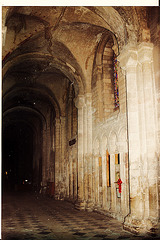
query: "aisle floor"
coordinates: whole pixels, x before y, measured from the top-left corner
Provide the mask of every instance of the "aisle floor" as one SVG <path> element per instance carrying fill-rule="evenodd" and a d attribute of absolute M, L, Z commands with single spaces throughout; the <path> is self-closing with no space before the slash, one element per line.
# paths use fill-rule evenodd
<path fill-rule="evenodd" d="M 131 240 L 140 239 L 150 239 L 154 238 L 159 239 L 158 236 L 138 236 L 131 233 L 123 230 L 123 225 L 117 220 L 95 212 L 90 213 L 76 210 L 72 204 L 68 202 L 64 201 L 57 201 L 52 198 L 36 195 L 26 193 L 22 195 L 13 193 L 11 194 L 5 194 L 3 198 L 2 205 L 2 240 L 61 240 L 84 239 L 88 240 L 123 239 L 133 239 Z"/>

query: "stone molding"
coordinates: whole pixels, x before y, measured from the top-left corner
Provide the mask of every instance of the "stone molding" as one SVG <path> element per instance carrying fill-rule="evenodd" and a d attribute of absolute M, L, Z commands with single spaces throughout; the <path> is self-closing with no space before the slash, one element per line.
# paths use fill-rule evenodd
<path fill-rule="evenodd" d="M 102 124 L 103 123 L 100 123 L 95 126 L 93 126 L 93 152 L 95 152 L 95 148 L 101 152 L 103 155 L 103 153 L 107 148 L 109 152 L 112 151 L 112 153 L 116 153 L 116 151 L 121 152 L 126 152 L 128 151 L 127 134 L 127 127 L 126 116 L 125 114 L 123 115 L 120 114 L 118 118 L 117 117 L 117 116 L 114 117 L 111 122 L 107 120 Z M 114 148 L 114 144 L 111 143 L 110 138 L 111 137 L 113 132 L 115 133 L 116 137 L 117 145 L 115 149 L 112 149 Z M 126 134 L 127 135 L 122 137 L 122 132 L 123 130 Z M 104 151 L 103 147 L 101 148 L 100 146 L 103 144 L 103 146 L 105 146 L 106 149 Z M 106 143 L 104 144 L 104 138 L 106 138 Z M 99 143 L 99 144 L 96 143 L 100 142 Z M 112 147 L 113 144 L 113 148 Z"/>
<path fill-rule="evenodd" d="M 132 45 L 128 44 L 128 45 L 124 47 L 124 48 L 121 52 L 117 59 L 119 61 L 120 67 L 124 70 L 125 70 L 128 68 L 126 67 L 133 66 L 135 67 L 137 64 L 137 49 L 135 45 Z"/>
<path fill-rule="evenodd" d="M 144 43 L 139 44 L 137 48 L 138 57 L 138 61 L 141 63 L 149 62 L 153 61 L 153 45 L 152 43 L 148 43 L 142 42 Z"/>
<path fill-rule="evenodd" d="M 77 109 L 84 107 L 85 103 L 85 100 L 84 95 L 77 95 L 79 96 L 75 99 L 74 100 L 76 108 L 79 108 Z"/>
<path fill-rule="evenodd" d="M 143 42 L 138 45 L 133 45 L 129 44 L 125 46 L 118 57 L 118 59 L 120 66 L 123 70 L 125 70 L 129 67 L 136 67 L 138 63 L 150 62 L 153 61 L 153 45 L 154 44 L 150 43 Z"/>

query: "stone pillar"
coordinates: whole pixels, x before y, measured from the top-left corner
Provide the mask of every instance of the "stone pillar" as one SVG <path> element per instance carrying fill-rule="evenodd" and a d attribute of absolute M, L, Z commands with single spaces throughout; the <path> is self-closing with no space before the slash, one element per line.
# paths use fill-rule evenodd
<path fill-rule="evenodd" d="M 102 187 L 103 199 L 102 206 L 104 210 L 107 210 L 107 183 L 106 178 L 107 180 L 106 175 L 106 168 L 107 170 L 106 161 L 106 150 L 105 148 L 102 152 Z"/>
<path fill-rule="evenodd" d="M 111 210 L 113 213 L 116 212 L 116 199 L 117 201 L 116 197 L 117 198 L 116 194 L 116 190 L 115 175 L 115 153 L 112 151 L 110 151 L 110 171 L 111 187 Z"/>
<path fill-rule="evenodd" d="M 79 208 L 83 208 L 82 209 L 86 208 L 86 210 L 91 211 L 92 211 L 93 206 L 92 197 L 92 97 L 91 93 L 88 93 L 84 96 L 78 96 L 77 100 L 76 100 L 75 104 L 78 109 L 78 202 Z"/>
<path fill-rule="evenodd" d="M 86 156 L 87 160 L 87 179 L 88 187 L 87 185 L 88 191 L 87 207 L 86 210 L 88 211 L 92 211 L 93 207 L 92 194 L 92 158 L 93 160 L 92 155 L 92 95 L 91 93 L 87 93 L 86 95 L 86 99 L 87 115 L 87 158 Z"/>
<path fill-rule="evenodd" d="M 75 147 L 74 146 L 73 155 L 73 166 L 72 164 L 73 168 L 73 195 L 74 201 L 77 200 L 77 143 Z"/>
<path fill-rule="evenodd" d="M 138 47 L 138 59 L 141 64 L 142 72 L 144 95 L 144 106 L 145 126 L 144 130 L 146 138 L 145 144 L 146 148 L 145 165 L 143 163 L 143 175 L 146 179 L 143 186 L 145 194 L 145 200 L 144 204 L 145 214 L 146 219 L 150 218 L 155 222 L 158 217 L 158 191 L 157 179 L 158 159 L 157 155 L 158 151 L 157 147 L 156 124 L 156 118 L 155 91 L 155 84 L 153 76 L 153 45 L 150 43 L 141 43 Z"/>
<path fill-rule="evenodd" d="M 87 167 L 88 163 L 87 154 L 87 108 L 86 104 L 84 104 L 83 111 L 83 146 L 84 162 L 84 195 L 85 203 L 88 199 L 88 178 Z"/>
<path fill-rule="evenodd" d="M 83 111 L 85 100 L 83 95 L 79 95 L 75 101 L 75 105 L 78 109 L 78 199 L 76 204 L 75 207 L 79 209 L 85 209 L 84 192 L 84 161 L 83 156 L 84 158 L 83 141 L 83 130 L 84 132 L 83 121 L 84 117 L 83 116 L 84 111 Z"/>
<path fill-rule="evenodd" d="M 48 122 L 46 126 L 44 130 L 43 128 L 43 150 L 42 167 L 42 185 L 45 186 L 46 186 L 48 181 L 49 181 L 50 175 L 49 169 L 50 165 L 50 128 Z"/>
<path fill-rule="evenodd" d="M 6 23 L 6 19 L 9 8 L 10 7 L 3 6 L 2 9 L 2 46 L 5 46 L 6 38 L 7 30 L 7 26 L 5 25 Z"/>
<path fill-rule="evenodd" d="M 61 199 L 63 199 L 65 194 L 66 182 L 66 178 L 65 174 L 66 170 L 65 158 L 66 142 L 66 127 L 65 129 L 66 123 L 66 118 L 61 116 L 60 118 L 61 128 L 61 136 L 60 134 L 61 140 L 61 184 L 62 182 L 61 187 Z"/>
<path fill-rule="evenodd" d="M 67 185 L 66 192 L 66 198 L 69 199 L 69 159 L 67 159 L 66 166 L 66 187 Z"/>
<path fill-rule="evenodd" d="M 118 146 L 118 151 L 120 154 L 120 177 L 123 183 L 122 184 L 122 191 L 120 201 L 121 199 L 121 214 L 123 217 L 127 215 L 129 212 L 129 192 L 128 169 L 128 152 L 127 135 L 127 129 L 122 129 L 124 130 L 120 132 Z"/>
<path fill-rule="evenodd" d="M 73 158 L 72 151 L 70 151 L 69 160 L 69 198 L 72 199 L 73 199 Z"/>
<path fill-rule="evenodd" d="M 145 232 L 154 227 L 158 219 L 158 205 L 157 196 L 158 196 L 156 183 L 157 181 L 157 174 L 156 170 L 157 166 L 155 132 L 156 128 L 155 123 L 155 118 L 154 87 L 152 68 L 152 45 L 149 43 L 142 43 L 138 46 L 127 45 L 121 53 L 119 57 L 120 66 L 125 70 L 126 81 L 127 101 L 128 132 L 129 140 L 129 158 L 130 204 L 130 212 L 125 219 L 124 228 L 125 228 L 134 232 Z"/>
<path fill-rule="evenodd" d="M 57 118 L 55 120 L 55 198 L 58 199 L 59 199 L 60 196 L 59 195 L 60 185 L 59 187 L 60 181 L 60 120 L 61 119 Z"/>
<path fill-rule="evenodd" d="M 99 199 L 99 159 L 100 155 L 99 154 L 95 154 L 94 158 L 95 166 L 95 179 L 94 177 L 95 181 L 95 208 L 98 209 L 100 208 Z"/>
<path fill-rule="evenodd" d="M 93 159 L 92 170 L 92 201 L 94 206 L 95 204 L 95 197 L 96 193 L 95 182 L 95 170 L 96 172 L 95 161 L 96 163 L 95 155 L 93 155 Z"/>
<path fill-rule="evenodd" d="M 43 128 L 43 142 L 42 147 L 43 145 L 42 150 L 42 185 L 45 186 L 47 185 L 46 172 L 45 164 L 46 154 L 46 147 L 47 143 L 46 138 L 46 130 L 47 129 Z"/>
<path fill-rule="evenodd" d="M 46 147 L 46 153 L 45 166 L 46 170 L 47 182 L 51 181 L 51 177 L 50 164 L 51 166 L 50 161 L 51 161 L 50 157 L 51 147 L 51 142 L 50 127 L 50 123 L 47 122 L 46 137 L 46 141 L 47 139 L 46 144 L 47 142 Z M 50 115 L 48 118 L 49 120 Z"/>

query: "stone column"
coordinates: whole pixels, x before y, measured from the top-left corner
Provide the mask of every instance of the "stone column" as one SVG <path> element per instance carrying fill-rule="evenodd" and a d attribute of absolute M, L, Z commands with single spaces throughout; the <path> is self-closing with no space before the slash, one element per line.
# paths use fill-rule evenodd
<path fill-rule="evenodd" d="M 106 175 L 106 168 L 107 170 L 106 161 L 106 149 L 103 149 L 102 152 L 102 187 L 103 199 L 102 206 L 104 210 L 107 210 L 107 183 L 106 178 L 107 180 Z"/>
<path fill-rule="evenodd" d="M 66 166 L 66 198 L 69 199 L 69 159 L 67 159 Z"/>
<path fill-rule="evenodd" d="M 127 45 L 121 53 L 119 57 L 120 65 L 125 71 L 126 80 L 127 102 L 128 133 L 129 139 L 129 165 L 130 197 L 130 212 L 125 219 L 124 224 L 124 228 L 128 229 L 134 232 L 145 232 L 152 228 L 158 218 L 157 186 L 156 185 L 157 174 L 156 170 L 157 164 L 156 154 L 155 131 L 155 117 L 154 92 L 154 88 L 152 68 L 152 45 L 149 43 L 142 43 L 141 45 L 135 46 Z M 152 206 L 148 203 L 152 201 Z"/>
<path fill-rule="evenodd" d="M 6 17 L 9 10 L 9 7 L 4 6 L 6 7 L 4 7 L 3 5 L 2 10 L 2 46 L 5 46 L 6 38 L 7 30 L 7 26 L 5 25 L 6 23 Z"/>
<path fill-rule="evenodd" d="M 59 187 L 60 181 L 60 120 L 61 119 L 57 118 L 55 120 L 55 198 L 58 199 L 59 199 L 60 196 L 59 195 L 60 185 Z"/>
<path fill-rule="evenodd" d="M 95 181 L 95 208 L 98 209 L 100 208 L 99 197 L 99 161 L 100 153 L 99 155 L 98 153 L 94 155 L 95 174 L 94 173 L 95 179 L 94 177 Z"/>
<path fill-rule="evenodd" d="M 61 116 L 60 118 L 61 128 L 61 136 L 60 134 L 61 140 L 61 184 L 62 182 L 61 187 L 61 199 L 65 198 L 64 197 L 66 185 L 66 175 L 65 177 L 66 167 L 65 158 L 66 142 L 66 127 L 65 129 L 66 123 L 66 118 Z"/>
<path fill-rule="evenodd" d="M 96 163 L 95 155 L 93 155 L 93 159 L 91 160 L 93 160 L 92 169 L 92 200 L 94 206 L 95 204 L 95 200 L 96 190 L 95 183 L 96 185 L 95 176 L 95 170 L 96 172 L 95 161 Z"/>
<path fill-rule="evenodd" d="M 116 200 L 117 196 L 116 195 L 116 190 L 115 175 L 115 155 L 114 151 L 110 151 L 110 171 L 111 187 L 111 210 L 113 213 L 116 212 L 116 206 L 117 208 L 116 202 L 117 198 Z"/>
<path fill-rule="evenodd" d="M 48 181 L 49 181 L 50 177 L 50 170 L 49 172 L 50 164 L 50 127 L 48 123 L 47 124 L 45 129 L 43 129 L 43 150 L 42 167 L 42 180 L 43 178 L 42 182 L 43 186 L 46 186 Z"/>
<path fill-rule="evenodd" d="M 85 203 L 88 199 L 88 180 L 87 167 L 88 163 L 87 154 L 87 108 L 86 104 L 84 104 L 83 109 L 83 148 L 84 160 L 84 164 L 83 169 L 84 167 L 84 195 Z"/>
<path fill-rule="evenodd" d="M 46 169 L 47 173 L 46 171 L 47 177 L 47 181 L 50 182 L 51 180 L 51 173 L 50 168 L 51 162 L 50 164 L 51 158 L 50 160 L 51 145 L 51 140 L 50 129 L 50 125 L 51 124 L 47 123 L 46 136 L 47 143 L 46 146 L 46 156 L 45 163 Z M 49 115 L 48 119 L 50 117 Z"/>
<path fill-rule="evenodd" d="M 88 211 L 92 211 L 93 207 L 92 194 L 92 95 L 91 93 L 87 93 L 85 97 L 87 110 L 87 144 L 87 157 L 86 155 L 87 161 L 87 181 L 88 187 L 87 185 L 88 191 L 87 207 L 86 210 Z"/>
<path fill-rule="evenodd" d="M 83 111 L 85 100 L 83 95 L 79 95 L 75 101 L 75 105 L 78 109 L 78 199 L 76 204 L 75 207 L 79 209 L 85 209 L 84 192 L 84 162 L 83 155 L 84 157 L 83 146 L 83 129 L 84 131 L 83 123 L 83 119 L 84 119 L 83 115 Z"/>
<path fill-rule="evenodd" d="M 73 158 L 72 151 L 70 151 L 69 160 L 69 198 L 72 199 L 73 199 Z"/>
<path fill-rule="evenodd" d="M 145 218 L 155 223 L 158 218 L 158 190 L 157 179 L 158 159 L 157 154 L 158 156 L 156 129 L 157 129 L 156 124 L 156 120 L 157 116 L 156 116 L 155 93 L 155 85 L 153 71 L 153 44 L 149 43 L 141 43 L 138 47 L 138 59 L 141 64 L 143 83 L 144 105 L 144 109 L 145 125 L 143 131 L 145 135 L 145 147 L 146 145 L 145 154 L 145 161 L 143 164 L 143 175 L 146 180 L 143 185 L 143 189 L 145 194 L 144 211 L 145 209 Z"/>
<path fill-rule="evenodd" d="M 46 147 L 47 143 L 46 134 L 46 130 L 47 129 L 43 128 L 43 137 L 42 152 L 42 185 L 45 186 L 47 185 L 46 169 L 45 163 L 46 155 Z"/>

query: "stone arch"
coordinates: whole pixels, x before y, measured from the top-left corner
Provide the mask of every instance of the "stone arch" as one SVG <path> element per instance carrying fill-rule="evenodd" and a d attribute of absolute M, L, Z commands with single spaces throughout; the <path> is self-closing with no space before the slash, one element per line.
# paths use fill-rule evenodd
<path fill-rule="evenodd" d="M 114 66 L 113 64 L 113 60 L 114 52 L 118 53 L 119 49 L 117 40 L 115 45 L 115 39 L 116 39 L 114 35 L 109 31 L 106 31 L 102 36 L 100 41 L 97 47 L 94 60 L 92 74 L 92 81 L 91 85 L 93 94 L 92 98 L 97 100 L 92 102 L 94 102 L 93 107 L 97 110 L 97 114 L 96 118 L 99 122 L 103 119 L 107 119 L 112 112 L 113 112 L 115 107 L 114 104 L 114 95 L 113 76 L 114 78 L 113 71 Z M 100 99 L 100 103 L 98 103 L 98 99 Z"/>
<path fill-rule="evenodd" d="M 118 145 L 119 151 L 123 152 L 127 152 L 128 150 L 128 144 L 127 146 L 128 139 L 127 134 L 127 130 L 126 126 L 123 126 L 119 129 L 118 134 L 118 140 L 117 138 L 118 142 Z"/>
<path fill-rule="evenodd" d="M 117 56 L 119 52 L 119 48 L 117 40 L 115 36 L 112 32 L 106 30 L 102 35 L 101 39 L 98 44 L 96 49 L 94 61 L 93 66 L 92 75 L 93 73 L 92 87 L 94 86 L 96 78 L 95 80 L 96 69 L 97 71 L 98 69 L 100 73 L 103 74 L 103 58 L 104 50 L 107 44 L 108 44 L 111 49 L 113 48 L 116 53 Z"/>
<path fill-rule="evenodd" d="M 108 149 L 108 139 L 106 133 L 104 133 L 102 137 L 101 143 L 102 147 L 102 153 L 105 154 L 107 149 Z"/>
<path fill-rule="evenodd" d="M 112 130 L 109 134 L 108 140 L 109 148 L 109 152 L 111 153 L 115 153 L 117 150 L 117 134 L 113 131 Z"/>
<path fill-rule="evenodd" d="M 34 109 L 27 107 L 23 107 L 17 106 L 12 108 L 11 107 L 8 111 L 7 109 L 3 114 L 4 119 L 5 118 L 7 114 L 11 114 L 13 112 L 17 111 L 17 112 L 21 110 L 25 111 L 26 112 L 31 112 L 37 115 L 38 118 L 42 120 L 43 123 L 44 121 L 45 125 L 45 130 L 47 126 L 47 125 L 45 117 L 42 113 L 35 109 Z M 33 125 L 29 124 L 32 128 L 33 130 Z M 6 123 L 4 120 L 4 124 Z"/>
<path fill-rule="evenodd" d="M 42 180 L 42 169 L 44 162 L 42 151 L 43 147 L 43 141 L 41 136 L 41 132 L 43 128 L 45 132 L 47 127 L 46 125 L 46 120 L 44 115 L 37 110 L 29 107 L 15 106 L 11 108 L 4 110 L 3 115 L 3 143 L 5 144 L 6 140 L 5 139 L 9 132 L 11 133 L 12 131 L 12 138 L 9 139 L 9 142 L 12 141 L 20 143 L 15 145 L 17 145 L 17 150 L 19 147 L 19 144 L 23 144 L 22 145 L 22 148 L 25 153 L 25 157 L 28 161 L 32 163 L 32 169 L 30 169 L 32 173 L 32 187 L 36 185 L 36 188 L 40 188 L 40 184 Z M 19 133 L 20 131 L 25 132 L 27 128 L 27 134 L 33 147 L 33 150 L 31 146 L 31 149 L 29 142 L 25 139 L 29 139 L 25 137 L 25 133 L 21 142 L 18 139 Z M 20 158 L 21 154 L 16 155 L 16 161 L 20 163 Z M 28 152 L 32 152 L 32 156 L 29 157 L 31 158 L 26 158 L 29 156 Z M 17 180 L 19 175 L 18 170 L 17 172 L 18 167 L 15 170 L 17 173 Z M 27 145 L 30 149 L 25 149 Z M 22 114 L 23 111 L 23 116 Z"/>
<path fill-rule="evenodd" d="M 97 137 L 94 141 L 93 146 L 93 150 L 95 155 L 99 154 L 100 142 L 100 141 Z"/>
<path fill-rule="evenodd" d="M 39 166 L 41 166 L 40 173 L 41 171 L 41 177 L 38 178 L 43 181 L 43 185 L 47 181 L 49 169 L 55 164 L 55 154 L 56 150 L 55 143 L 54 139 L 60 138 L 60 133 L 56 129 L 56 119 L 60 119 L 61 113 L 61 109 L 59 104 L 54 94 L 48 86 L 34 82 L 27 82 L 27 80 L 22 82 L 18 81 L 11 85 L 9 84 L 5 89 L 3 98 L 4 112 L 4 116 L 7 112 L 11 112 L 14 118 L 16 117 L 16 111 L 20 112 L 22 114 L 17 115 L 16 122 L 15 126 L 18 122 L 22 123 L 23 122 L 27 124 L 27 120 L 31 122 L 35 125 L 34 129 L 37 129 L 37 124 L 39 135 L 35 134 L 33 138 L 33 143 L 36 147 L 37 142 L 40 150 L 38 151 L 35 146 L 33 153 L 34 164 L 39 161 Z M 11 68 L 15 66 L 13 62 L 13 66 L 10 67 L 6 73 L 6 79 L 9 79 L 10 76 L 8 75 Z M 38 124 L 34 117 L 35 113 L 42 125 Z M 52 173 L 55 172 L 55 168 L 52 167 Z M 5 80 L 4 83 L 5 86 Z"/>
<path fill-rule="evenodd" d="M 118 141 L 122 140 L 123 141 L 127 141 L 127 130 L 126 126 L 122 126 L 118 131 Z"/>
<path fill-rule="evenodd" d="M 113 7 L 101 7 L 98 6 L 94 7 L 86 7 L 88 8 L 98 16 L 105 22 L 105 27 L 115 34 L 116 37 L 119 43 L 119 46 L 120 50 L 130 41 L 135 42 L 139 40 L 139 32 L 143 30 L 142 29 L 144 24 L 147 25 L 144 22 L 146 11 L 146 9 L 143 9 L 143 14 L 141 8 L 129 7 L 130 8 L 124 7 L 115 6 Z"/>
<path fill-rule="evenodd" d="M 6 77 L 9 70 L 10 69 L 14 67 L 20 63 L 22 64 L 23 62 L 33 60 L 38 62 L 42 62 L 44 61 L 46 65 L 43 70 L 44 72 L 48 70 L 57 69 L 69 79 L 74 85 L 76 95 L 80 94 L 84 94 L 84 77 L 77 73 L 73 66 L 67 62 L 65 63 L 59 59 L 56 58 L 51 56 L 50 54 L 31 53 L 24 54 L 22 54 L 16 57 L 14 57 L 7 61 L 4 61 L 3 65 L 3 69 L 2 74 L 3 72 L 3 78 L 5 82 L 5 77 Z"/>
<path fill-rule="evenodd" d="M 26 88 L 19 86 L 13 86 L 9 91 L 4 94 L 3 99 L 4 105 L 7 100 L 7 98 L 10 99 L 12 95 L 14 95 L 22 92 L 22 91 L 27 94 L 28 91 L 33 94 L 35 94 L 33 93 L 39 94 L 45 97 L 52 104 L 54 108 L 56 113 L 56 117 L 58 117 L 59 118 L 61 114 L 61 110 L 59 105 L 55 97 L 51 91 L 47 88 L 43 86 L 35 87 L 37 88 L 31 87 L 26 87 Z"/>
<path fill-rule="evenodd" d="M 96 6 L 98 7 L 92 7 L 92 9 L 90 8 L 93 12 L 94 10 L 96 14 L 105 21 L 106 27 L 108 29 L 113 33 L 115 34 L 115 35 L 119 42 L 120 41 L 124 43 L 125 35 L 125 31 L 121 31 L 120 25 L 121 26 L 123 26 L 123 28 L 126 28 L 125 24 L 124 26 L 124 21 L 119 13 L 112 7 L 100 7 Z M 115 20 L 116 17 L 116 22 Z"/>
<path fill-rule="evenodd" d="M 64 161 L 65 147 L 67 148 L 67 140 L 64 141 L 61 136 L 67 134 L 66 132 L 65 125 L 67 125 L 64 115 L 62 116 L 62 106 L 57 100 L 53 93 L 51 88 L 38 82 L 39 75 L 48 72 L 59 73 L 64 76 L 64 80 L 69 81 L 70 85 L 74 86 L 75 95 L 84 95 L 85 89 L 85 84 L 83 74 L 80 67 L 72 55 L 69 51 L 64 45 L 59 43 L 58 45 L 61 49 L 61 55 L 63 52 L 63 48 L 67 49 L 68 57 L 67 62 L 59 55 L 58 57 L 59 52 L 53 56 L 52 54 L 49 54 L 40 50 L 39 52 L 25 52 L 25 49 L 17 49 L 9 56 L 3 61 L 3 81 L 5 84 L 5 79 L 7 79 L 9 74 L 13 71 L 19 69 L 18 65 L 24 67 L 24 71 L 26 70 L 25 67 L 26 62 L 32 62 L 39 66 L 38 70 L 32 66 L 31 67 L 32 69 L 37 71 L 37 79 L 31 76 L 31 82 L 26 80 L 24 83 L 17 81 L 16 84 L 13 84 L 12 88 L 8 88 L 4 98 L 6 98 L 13 94 L 22 91 L 26 93 L 29 89 L 31 93 L 35 92 L 44 96 L 53 106 L 56 112 L 56 116 L 52 125 L 54 124 L 53 131 L 49 128 L 49 123 L 45 132 L 44 130 L 42 133 L 44 141 L 43 150 L 43 158 L 46 162 L 45 167 L 43 170 L 43 174 L 44 178 L 43 185 L 49 180 L 55 181 L 55 197 L 58 197 L 60 190 L 59 180 L 60 163 L 62 166 Z M 55 148 L 53 153 L 50 142 L 51 142 L 53 137 L 55 137 Z M 53 154 L 54 156 L 54 161 L 55 167 L 52 166 Z M 47 112 L 47 124 L 49 121 L 49 114 Z M 51 169 L 54 169 L 54 174 L 52 174 Z M 66 184 L 64 181 L 60 184 Z M 65 171 L 61 174 L 65 175 Z M 27 71 L 29 71 L 28 67 Z M 38 76 L 38 72 L 40 73 Z M 49 144 L 46 143 L 49 142 Z"/>

